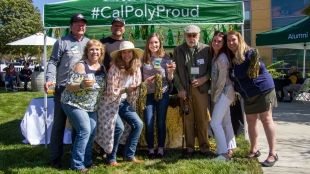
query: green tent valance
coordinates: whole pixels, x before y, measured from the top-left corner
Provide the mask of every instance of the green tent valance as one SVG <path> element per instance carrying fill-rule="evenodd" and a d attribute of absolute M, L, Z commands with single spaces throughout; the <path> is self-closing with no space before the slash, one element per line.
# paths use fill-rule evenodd
<path fill-rule="evenodd" d="M 244 20 L 243 10 L 243 2 L 224 2 L 212 0 L 206 0 L 202 1 L 198 0 L 73 0 L 62 2 L 49 4 L 45 4 L 43 13 L 44 19 L 44 28 L 68 27 L 71 16 L 76 13 L 82 13 L 88 20 L 88 26 L 109 26 L 113 18 L 119 16 L 124 18 L 127 26 L 130 25 L 165 25 L 188 24 L 192 23 L 199 24 L 243 24 Z"/>
<path fill-rule="evenodd" d="M 256 46 L 267 46 L 276 48 L 280 48 L 301 49 L 310 49 L 310 20 L 309 16 L 306 17 L 296 22 L 278 29 L 273 30 L 256 34 Z"/>

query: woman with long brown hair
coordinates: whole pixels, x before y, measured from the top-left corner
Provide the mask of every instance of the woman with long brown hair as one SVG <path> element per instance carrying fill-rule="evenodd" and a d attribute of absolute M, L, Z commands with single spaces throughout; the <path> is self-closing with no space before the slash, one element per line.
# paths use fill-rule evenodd
<path fill-rule="evenodd" d="M 227 51 L 226 36 L 223 32 L 216 31 L 212 39 L 211 44 L 211 49 L 213 58 L 212 61 L 211 86 L 211 100 L 214 107 L 210 124 L 214 133 L 218 152 L 219 156 L 214 160 L 227 160 L 232 154 L 232 149 L 236 148 L 236 143 L 233 130 L 231 121 L 230 108 L 231 103 L 234 101 L 234 91 L 233 87 L 232 82 L 229 77 L 230 60 L 227 55 Z"/>
<path fill-rule="evenodd" d="M 144 80 L 151 76 L 154 76 L 159 73 L 162 80 L 162 86 L 160 86 L 162 92 L 160 100 L 156 96 L 156 85 L 152 84 L 147 85 L 147 91 L 146 108 L 144 111 L 144 119 L 146 126 L 145 136 L 148 146 L 149 152 L 148 159 L 153 159 L 157 158 L 162 159 L 164 156 L 164 148 L 166 136 L 166 117 L 167 111 L 169 104 L 169 83 L 171 83 L 173 79 L 173 73 L 175 69 L 175 63 L 172 63 L 169 57 L 165 54 L 160 37 L 157 33 L 151 33 L 146 42 L 144 54 L 142 61 L 142 76 Z M 155 157 L 154 150 L 154 125 L 155 109 L 156 111 L 157 118 L 158 142 L 158 151 Z"/>

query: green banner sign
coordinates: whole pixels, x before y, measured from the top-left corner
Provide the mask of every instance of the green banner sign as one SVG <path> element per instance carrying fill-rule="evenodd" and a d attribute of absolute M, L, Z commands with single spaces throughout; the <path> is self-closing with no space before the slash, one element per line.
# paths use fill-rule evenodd
<path fill-rule="evenodd" d="M 44 27 L 68 27 L 71 16 L 76 13 L 82 13 L 88 21 L 88 26 L 107 26 L 111 25 L 111 22 L 114 17 L 122 17 L 126 20 L 126 25 L 167 25 L 188 24 L 192 23 L 199 24 L 243 24 L 244 20 L 243 9 L 243 2 L 222 2 L 211 0 L 200 1 L 196 0 L 183 0 L 165 1 L 155 0 L 151 1 L 119 0 L 110 1 L 104 0 L 74 0 L 60 3 L 46 4 L 44 6 Z"/>

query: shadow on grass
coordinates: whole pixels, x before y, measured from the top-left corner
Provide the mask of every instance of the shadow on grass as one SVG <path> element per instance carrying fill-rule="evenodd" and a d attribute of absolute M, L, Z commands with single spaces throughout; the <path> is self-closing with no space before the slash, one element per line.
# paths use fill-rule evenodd
<path fill-rule="evenodd" d="M 22 144 L 22 140 L 26 139 L 23 136 L 21 132 L 20 126 L 21 120 L 14 120 L 12 121 L 6 122 L 2 124 L 0 124 L 0 137 L 4 137 L 0 139 L 0 143 L 4 145 L 15 145 Z"/>

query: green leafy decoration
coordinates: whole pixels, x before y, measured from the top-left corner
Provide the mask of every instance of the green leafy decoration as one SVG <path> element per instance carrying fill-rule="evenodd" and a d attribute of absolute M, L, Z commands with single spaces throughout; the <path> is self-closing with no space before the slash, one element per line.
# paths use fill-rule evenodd
<path fill-rule="evenodd" d="M 225 25 L 223 23 L 221 30 L 222 28 L 222 32 L 226 33 L 227 31 L 227 29 Z"/>
<path fill-rule="evenodd" d="M 239 25 L 235 24 L 234 23 L 233 28 L 236 32 L 237 31 L 239 30 L 238 26 Z"/>
<path fill-rule="evenodd" d="M 61 36 L 65 36 L 69 34 L 69 28 L 66 28 L 64 31 L 63 35 Z"/>
<path fill-rule="evenodd" d="M 140 39 L 140 27 L 139 26 L 135 26 L 134 29 L 135 29 L 134 34 L 134 39 L 136 40 Z"/>
<path fill-rule="evenodd" d="M 205 44 L 209 44 L 211 40 L 210 35 L 209 36 L 208 32 L 206 28 L 203 32 L 204 33 L 203 37 L 203 41 Z"/>
<path fill-rule="evenodd" d="M 155 32 L 155 28 L 154 25 L 152 25 L 150 26 L 150 30 L 149 34 L 154 33 Z"/>
<path fill-rule="evenodd" d="M 51 28 L 47 30 L 46 35 L 50 37 L 52 37 L 52 35 L 53 31 L 52 33 L 53 29 Z"/>
<path fill-rule="evenodd" d="M 168 41 L 168 45 L 170 46 L 174 45 L 173 33 L 171 29 L 169 29 L 168 32 L 168 39 L 167 37 Z"/>

